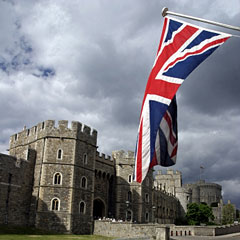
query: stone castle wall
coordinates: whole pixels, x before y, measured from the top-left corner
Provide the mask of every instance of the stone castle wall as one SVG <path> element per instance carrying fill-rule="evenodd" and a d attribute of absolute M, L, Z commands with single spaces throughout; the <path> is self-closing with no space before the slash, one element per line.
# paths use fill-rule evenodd
<path fill-rule="evenodd" d="M 114 202 L 115 197 L 113 189 L 114 188 L 115 170 L 115 163 L 113 159 L 109 156 L 105 156 L 105 154 L 101 154 L 101 156 L 98 151 L 96 155 L 95 170 L 95 177 L 94 196 L 94 200 L 97 201 L 99 200 L 103 202 L 105 207 L 104 212 L 105 216 L 110 216 L 112 217 L 115 213 L 114 204 L 115 200 Z"/>
<path fill-rule="evenodd" d="M 25 154 L 25 159 L 21 159 L 6 155 L 0 153 L 0 224 L 26 225 L 31 225 L 30 214 L 31 216 L 31 207 L 30 209 L 32 198 L 33 178 L 35 159 L 36 156 L 35 151 L 29 150 Z"/>
<path fill-rule="evenodd" d="M 97 131 L 77 122 L 71 122 L 70 127 L 68 121 L 60 120 L 57 127 L 54 120 L 46 120 L 29 129 L 25 128 L 20 132 L 11 136 L 9 152 L 11 156 L 1 154 L 0 169 L 0 223 L 8 221 L 9 223 L 34 225 L 39 228 L 62 232 L 82 234 L 92 232 L 94 218 L 105 218 L 109 217 L 121 220 L 138 223 L 149 223 L 172 224 L 179 216 L 181 207 L 192 200 L 191 196 L 195 189 L 182 188 L 182 181 L 181 172 L 169 170 L 165 175 L 160 172 L 156 175 L 156 181 L 153 180 L 153 171 L 149 171 L 142 184 L 133 181 L 134 159 L 134 152 L 114 151 L 112 157 L 97 153 Z M 57 208 L 53 209 L 53 199 L 57 200 Z M 201 189 L 196 188 L 197 193 L 194 197 L 201 193 Z M 210 195 L 211 189 L 207 187 L 206 194 Z M 56 173 L 59 177 L 60 181 L 56 183 Z M 216 193 L 216 200 L 219 195 L 219 187 Z M 18 188 L 22 190 L 19 193 Z"/>
<path fill-rule="evenodd" d="M 111 237 L 128 238 L 148 239 L 155 240 L 169 240 L 169 227 L 158 225 L 160 224 L 135 224 L 127 222 L 122 222 L 100 221 L 95 221 L 94 224 L 94 234 L 99 235 Z"/>

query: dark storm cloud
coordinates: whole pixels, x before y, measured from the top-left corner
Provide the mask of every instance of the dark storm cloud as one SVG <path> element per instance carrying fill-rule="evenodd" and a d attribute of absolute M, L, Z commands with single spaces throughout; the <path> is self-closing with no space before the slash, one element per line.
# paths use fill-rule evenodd
<path fill-rule="evenodd" d="M 227 42 L 224 46 L 221 46 L 221 49 L 217 49 L 216 52 L 203 63 L 191 75 L 186 81 L 179 92 L 182 94 L 182 104 L 186 105 L 194 109 L 203 113 L 217 114 L 219 113 L 228 112 L 230 107 L 231 110 L 239 111 L 239 105 L 240 97 L 239 93 L 240 87 L 239 75 L 240 77 L 239 58 L 240 50 L 239 46 L 240 38 L 234 38 L 234 37 L 228 40 L 230 43 Z"/>

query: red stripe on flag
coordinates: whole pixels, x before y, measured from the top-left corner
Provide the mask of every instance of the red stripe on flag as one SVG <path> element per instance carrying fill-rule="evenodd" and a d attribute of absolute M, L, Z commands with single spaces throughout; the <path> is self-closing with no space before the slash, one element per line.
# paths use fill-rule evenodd
<path fill-rule="evenodd" d="M 176 139 L 174 135 L 173 136 L 172 124 L 172 120 L 169 116 L 167 111 L 164 116 L 164 118 L 166 121 L 168 125 L 170 133 L 169 131 L 169 138 L 172 145 L 174 145 L 176 141 Z"/>
<path fill-rule="evenodd" d="M 159 95 L 167 98 L 172 99 L 176 92 L 179 86 L 178 84 L 172 85 L 173 88 L 168 89 L 167 83 L 163 81 L 164 85 L 159 85 L 155 82 L 160 82 L 159 80 L 155 81 L 155 79 L 157 75 L 163 66 L 170 57 L 188 40 L 198 29 L 194 27 L 190 26 L 186 26 L 180 32 L 176 34 L 174 38 L 174 42 L 171 43 L 164 47 L 163 51 L 162 52 L 158 58 L 149 76 L 142 104 L 142 108 L 144 104 L 146 97 L 148 93 Z M 156 89 L 156 91 L 152 90 Z M 142 109 L 141 110 L 142 113 Z"/>
<path fill-rule="evenodd" d="M 209 43 L 205 45 L 200 49 L 196 51 L 192 52 L 189 52 L 184 55 L 184 56 L 174 59 L 176 60 L 172 62 L 163 70 L 166 70 L 172 66 L 177 62 L 178 62 L 183 59 L 190 55 L 194 55 L 199 54 L 202 52 L 204 52 L 207 48 L 211 47 L 215 47 L 215 45 L 218 45 L 225 42 L 228 38 L 222 38 L 224 39 L 217 40 Z"/>
<path fill-rule="evenodd" d="M 180 86 L 182 85 L 180 84 L 179 84 L 167 82 L 163 80 L 154 80 L 148 88 L 148 91 L 145 91 L 145 94 L 144 99 L 146 99 L 146 97 L 148 94 L 157 95 L 168 99 L 172 99 Z M 142 114 L 142 110 L 144 106 L 144 101 L 142 104 L 141 111 L 141 116 Z"/>
<path fill-rule="evenodd" d="M 162 52 L 158 58 L 156 63 L 152 70 L 152 71 L 151 75 L 155 76 L 152 78 L 156 78 L 157 75 L 159 71 L 169 58 L 189 39 L 198 29 L 194 27 L 190 26 L 186 26 L 186 27 L 181 30 L 183 31 L 181 31 L 175 35 L 174 40 L 173 42 L 164 47 L 163 51 Z"/>
<path fill-rule="evenodd" d="M 181 84 L 167 82 L 163 80 L 154 80 L 148 90 L 148 94 L 152 94 L 161 96 L 165 98 L 172 99 L 177 91 Z"/>
<path fill-rule="evenodd" d="M 163 39 L 165 34 L 167 23 L 169 20 L 168 18 L 164 18 L 164 23 L 162 33 L 160 40 L 160 42 L 158 47 L 157 56 L 162 45 Z"/>
<path fill-rule="evenodd" d="M 157 161 L 156 152 L 154 152 L 154 155 L 149 167 L 149 169 L 150 169 L 156 165 L 158 165 Z"/>
<path fill-rule="evenodd" d="M 173 158 L 175 155 L 176 157 L 178 146 L 179 145 L 176 145 L 172 152 L 171 156 L 169 157 Z"/>

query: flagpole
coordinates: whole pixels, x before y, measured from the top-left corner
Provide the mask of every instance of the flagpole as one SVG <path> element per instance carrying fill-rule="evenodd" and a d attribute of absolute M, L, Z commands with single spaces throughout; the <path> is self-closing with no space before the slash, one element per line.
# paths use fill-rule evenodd
<path fill-rule="evenodd" d="M 168 12 L 168 7 L 167 9 L 166 7 L 162 9 L 162 15 L 164 18 L 167 14 L 176 16 L 185 18 L 194 20 L 210 24 L 226 28 L 238 31 L 240 31 L 240 27 L 233 26 L 217 22 L 213 21 L 200 18 L 187 15 L 182 14 L 169 11 Z"/>

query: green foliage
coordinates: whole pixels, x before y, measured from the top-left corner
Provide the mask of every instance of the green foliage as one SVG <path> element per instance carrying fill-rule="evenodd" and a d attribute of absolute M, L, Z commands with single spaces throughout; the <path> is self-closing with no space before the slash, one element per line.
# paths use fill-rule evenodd
<path fill-rule="evenodd" d="M 235 209 L 233 205 L 229 203 L 230 204 L 227 204 L 223 206 L 222 219 L 222 223 L 223 225 L 228 224 L 232 224 L 234 222 L 235 214 Z"/>
<path fill-rule="evenodd" d="M 196 204 L 198 203 L 193 203 L 188 205 L 188 208 L 186 216 L 188 224 L 190 225 L 194 225 L 207 224 L 211 219 L 212 221 L 214 220 L 214 216 L 212 210 L 212 208 L 205 203 Z"/>
<path fill-rule="evenodd" d="M 181 225 L 179 226 L 184 225 L 188 225 L 188 222 L 186 218 L 177 218 L 174 223 L 176 224 L 174 225 Z"/>

